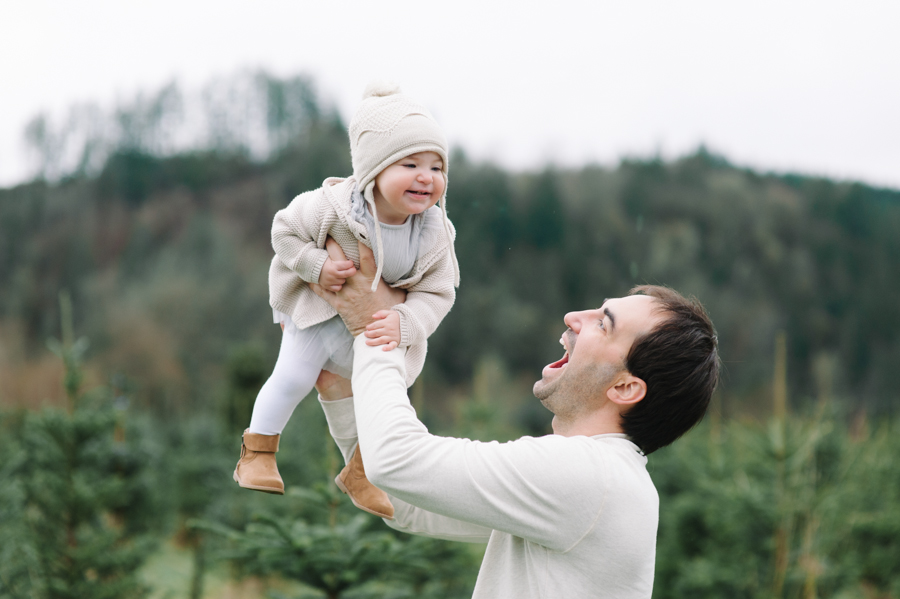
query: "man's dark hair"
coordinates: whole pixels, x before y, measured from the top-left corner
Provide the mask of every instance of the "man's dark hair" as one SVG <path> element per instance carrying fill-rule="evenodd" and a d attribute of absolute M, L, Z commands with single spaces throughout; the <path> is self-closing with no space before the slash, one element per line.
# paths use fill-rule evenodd
<path fill-rule="evenodd" d="M 686 298 L 675 291 L 661 286 L 643 285 L 632 289 L 628 295 L 645 295 L 655 298 L 656 309 L 668 317 L 652 330 L 635 340 L 625 360 L 625 366 L 630 373 L 644 380 L 647 386 L 646 396 L 622 416 L 622 429 L 646 455 L 671 443 L 699 423 L 706 411 L 718 381 L 719 367 L 716 332 L 710 319 L 702 305 L 694 298 Z"/>

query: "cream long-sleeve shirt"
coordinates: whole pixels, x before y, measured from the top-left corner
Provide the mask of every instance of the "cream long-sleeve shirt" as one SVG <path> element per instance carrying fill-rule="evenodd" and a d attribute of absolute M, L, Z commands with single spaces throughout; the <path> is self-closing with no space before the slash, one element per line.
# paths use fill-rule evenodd
<path fill-rule="evenodd" d="M 489 543 L 472 596 L 479 599 L 577 598 L 586 597 L 649 599 L 652 590 L 659 497 L 646 469 L 646 457 L 623 435 L 525 437 L 508 443 L 482 442 L 431 435 L 417 418 L 406 394 L 403 350 L 385 351 L 365 345 L 363 336 L 356 338 L 353 377 L 354 399 L 350 401 L 322 402 L 335 437 L 346 456 L 353 447 L 353 416 L 357 423 L 359 444 L 369 479 L 392 496 L 396 518 L 386 523 L 401 531 L 447 539 Z"/>

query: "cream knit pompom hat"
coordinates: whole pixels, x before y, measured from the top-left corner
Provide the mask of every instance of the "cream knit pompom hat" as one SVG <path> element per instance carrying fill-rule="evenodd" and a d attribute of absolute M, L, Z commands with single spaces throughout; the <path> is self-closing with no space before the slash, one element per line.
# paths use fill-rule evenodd
<path fill-rule="evenodd" d="M 443 213 L 444 227 L 450 242 L 450 250 L 455 273 L 455 286 L 459 285 L 459 269 L 453 246 L 453 239 L 446 209 L 446 196 L 449 162 L 446 137 L 428 110 L 422 105 L 402 92 L 397 84 L 373 80 L 363 93 L 363 101 L 349 125 L 349 137 L 354 178 L 365 199 L 370 205 L 377 224 L 377 212 L 374 201 L 375 178 L 387 167 L 405 157 L 419 152 L 432 151 L 441 156 L 445 187 L 439 204 Z M 383 267 L 383 250 L 379 223 L 376 230 L 378 253 L 376 258 L 378 271 L 373 284 L 373 292 L 380 278 Z"/>
<path fill-rule="evenodd" d="M 420 152 L 433 151 L 441 156 L 445 181 L 447 176 L 449 164 L 446 139 L 441 129 L 426 108 L 402 92 L 396 84 L 386 82 L 374 81 L 368 85 L 363 95 L 363 101 L 349 125 L 349 135 L 354 178 L 366 199 L 371 202 L 375 177 L 388 166 L 409 155 Z"/>

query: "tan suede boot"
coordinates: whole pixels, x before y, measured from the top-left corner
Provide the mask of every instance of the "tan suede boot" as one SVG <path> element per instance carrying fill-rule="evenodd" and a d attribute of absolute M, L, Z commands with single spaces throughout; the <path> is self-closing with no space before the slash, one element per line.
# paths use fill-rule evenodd
<path fill-rule="evenodd" d="M 348 495 L 355 506 L 364 511 L 380 517 L 393 520 L 394 509 L 387 494 L 373 485 L 366 477 L 358 445 L 350 461 L 334 480 L 342 492 Z"/>
<path fill-rule="evenodd" d="M 247 428 L 243 434 L 243 440 L 240 459 L 236 466 L 233 477 L 240 487 L 276 494 L 284 494 L 284 485 L 276 464 L 275 454 L 278 450 L 280 435 L 265 435 L 250 433 Z"/>

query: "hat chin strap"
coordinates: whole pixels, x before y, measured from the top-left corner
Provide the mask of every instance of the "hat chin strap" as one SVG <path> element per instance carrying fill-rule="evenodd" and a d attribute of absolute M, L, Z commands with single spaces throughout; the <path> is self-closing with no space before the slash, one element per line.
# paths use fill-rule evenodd
<path fill-rule="evenodd" d="M 376 264 L 377 268 L 376 274 L 371 288 L 371 292 L 375 292 L 382 277 L 383 265 L 383 246 L 381 230 L 381 224 L 378 218 L 376 205 L 374 199 L 374 193 L 375 181 L 373 180 L 366 185 L 364 192 L 364 198 L 371 206 L 374 220 L 376 224 L 375 230 L 377 250 Z"/>
<path fill-rule="evenodd" d="M 457 257 L 456 257 L 454 244 L 446 209 L 446 194 L 443 194 L 440 200 L 440 206 L 442 213 L 444 228 L 449 244 L 449 248 L 454 269 L 454 286 L 459 288 L 460 278 L 460 272 Z"/>

